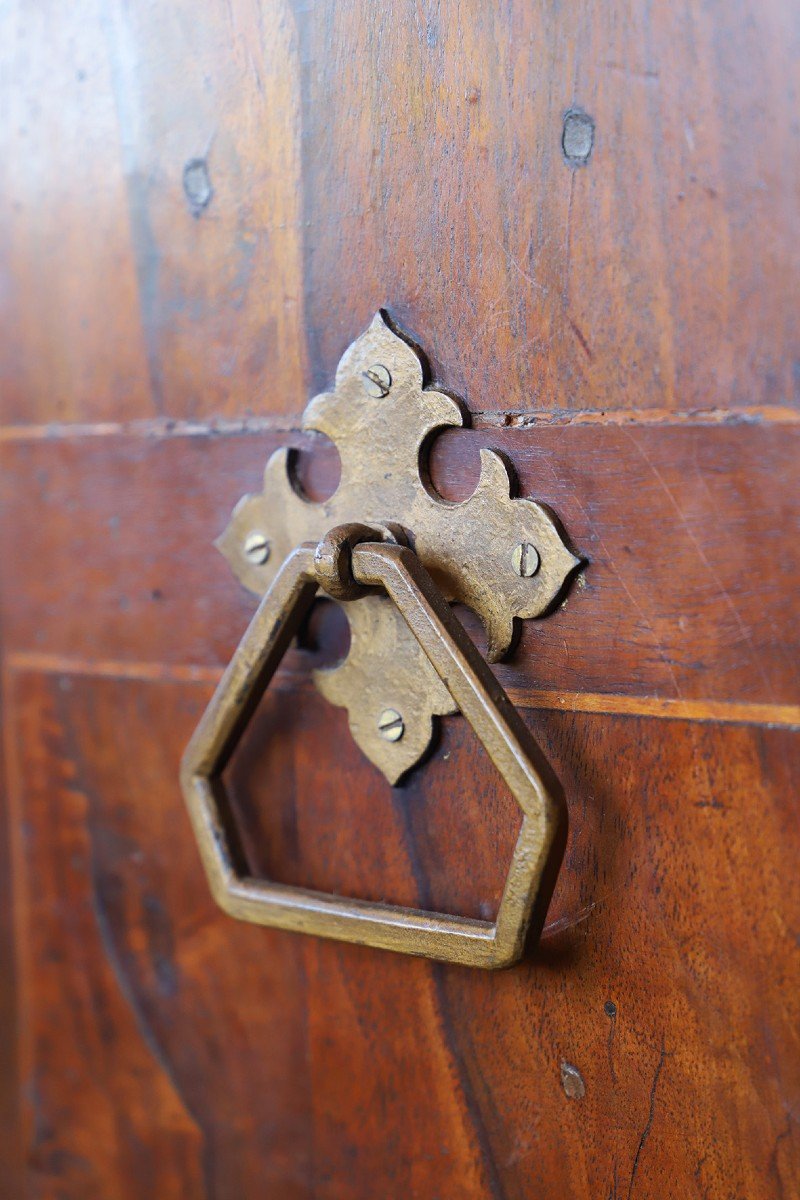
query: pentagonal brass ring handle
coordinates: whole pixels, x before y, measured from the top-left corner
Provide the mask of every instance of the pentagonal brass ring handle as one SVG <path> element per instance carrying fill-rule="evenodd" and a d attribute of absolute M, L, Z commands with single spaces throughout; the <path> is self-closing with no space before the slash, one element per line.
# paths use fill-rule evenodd
<path fill-rule="evenodd" d="M 315 561 L 316 546 L 304 543 L 288 557 L 256 612 L 188 746 L 182 762 L 182 786 L 212 893 L 222 908 L 234 917 L 265 925 L 485 968 L 508 966 L 521 956 L 528 936 L 540 931 L 562 856 L 566 835 L 566 811 L 559 789 L 530 734 L 490 670 L 413 551 L 405 546 L 368 542 L 349 547 L 353 581 L 362 587 L 383 589 L 393 601 L 511 791 L 522 812 L 522 822 L 496 919 L 492 922 L 342 897 L 252 878 L 224 818 L 226 807 L 221 776 L 259 701 L 321 585 Z"/>

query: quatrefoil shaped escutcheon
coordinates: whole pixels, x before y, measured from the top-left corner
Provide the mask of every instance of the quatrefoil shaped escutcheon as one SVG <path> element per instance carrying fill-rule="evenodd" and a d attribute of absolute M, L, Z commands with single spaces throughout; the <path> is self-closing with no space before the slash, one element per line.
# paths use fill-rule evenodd
<path fill-rule="evenodd" d="M 428 383 L 421 353 L 378 312 L 366 331 L 348 348 L 338 366 L 334 390 L 315 397 L 306 408 L 302 428 L 327 435 L 338 448 L 342 475 L 335 493 L 323 503 L 310 502 L 303 494 L 293 472 L 293 453 L 288 447 L 276 451 L 266 464 L 262 492 L 242 497 L 217 545 L 242 583 L 260 598 L 271 586 L 284 560 L 303 542 L 317 543 L 331 527 L 356 522 L 402 528 L 422 564 L 448 601 L 462 603 L 479 615 L 486 632 L 489 661 L 499 661 L 513 644 L 516 621 L 541 616 L 551 607 L 580 561 L 567 547 L 552 516 L 540 503 L 513 496 L 510 472 L 501 456 L 488 448 L 481 451 L 481 475 L 474 494 L 463 503 L 448 503 L 433 491 L 426 466 L 432 436 L 441 428 L 465 425 L 468 413 L 455 398 Z M 350 628 L 350 649 L 343 663 L 314 673 L 317 688 L 331 703 L 347 708 L 350 730 L 359 747 L 393 785 L 418 762 L 430 744 L 435 717 L 457 711 L 457 706 L 398 612 L 384 595 L 372 594 L 344 607 Z M 387 714 L 401 717 L 392 730 Z"/>

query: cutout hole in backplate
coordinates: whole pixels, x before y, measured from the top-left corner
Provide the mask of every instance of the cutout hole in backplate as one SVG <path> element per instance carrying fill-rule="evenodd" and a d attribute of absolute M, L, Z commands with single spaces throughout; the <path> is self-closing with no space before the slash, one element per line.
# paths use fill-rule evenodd
<path fill-rule="evenodd" d="M 468 499 L 474 492 L 479 482 L 481 469 L 480 458 L 481 440 L 473 431 L 461 429 L 447 429 L 441 432 L 435 431 L 422 447 L 420 459 L 421 476 L 428 492 L 436 498 L 451 503 L 460 503 Z"/>
<path fill-rule="evenodd" d="M 311 503 L 321 503 L 329 499 L 338 488 L 341 475 L 341 462 L 338 450 L 332 440 L 324 434 L 312 431 L 298 434 L 292 438 L 289 462 L 289 474 L 292 485 L 297 494 Z"/>
<path fill-rule="evenodd" d="M 322 669 L 333 666 L 345 660 L 350 648 L 350 626 L 345 612 L 342 606 L 324 597 L 318 597 L 297 635 L 297 648 L 304 653 L 304 667 L 309 666 L 313 669 Z"/>

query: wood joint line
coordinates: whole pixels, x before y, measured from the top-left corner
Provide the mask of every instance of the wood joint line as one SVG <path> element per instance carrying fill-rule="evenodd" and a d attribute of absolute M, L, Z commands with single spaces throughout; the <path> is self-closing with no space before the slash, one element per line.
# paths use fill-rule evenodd
<path fill-rule="evenodd" d="M 743 724 L 795 729 L 800 727 L 800 705 L 733 701 L 704 698 L 693 699 L 520 688 L 505 689 L 512 702 L 522 708 L 593 714 L 729 724 Z M 160 683 L 184 683 L 217 686 L 222 674 L 223 667 L 197 664 L 175 664 L 130 660 L 95 660 L 34 652 L 19 651 L 7 653 L 6 668 L 15 673 L 38 673 Z M 283 670 L 275 679 L 275 686 L 287 690 L 300 690 L 311 687 L 310 675 Z"/>

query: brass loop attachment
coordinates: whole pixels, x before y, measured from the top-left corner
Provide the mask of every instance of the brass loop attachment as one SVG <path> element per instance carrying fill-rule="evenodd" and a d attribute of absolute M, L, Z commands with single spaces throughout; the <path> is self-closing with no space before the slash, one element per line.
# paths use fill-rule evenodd
<path fill-rule="evenodd" d="M 304 543 L 288 556 L 258 608 L 183 756 L 181 776 L 183 790 L 213 896 L 231 916 L 254 923 L 490 969 L 510 965 L 521 956 L 528 936 L 538 934 L 546 912 L 566 839 L 566 812 L 561 793 L 528 730 L 413 550 L 390 542 L 360 541 L 364 525 L 348 532 L 333 531 L 318 545 Z M 522 813 L 522 823 L 495 921 L 487 921 L 342 897 L 251 877 L 229 826 L 222 775 L 280 661 L 320 588 L 382 588 L 394 605 L 509 788 Z"/>
<path fill-rule="evenodd" d="M 326 533 L 315 549 L 315 564 L 317 580 L 321 588 L 333 599 L 340 601 L 351 601 L 364 595 L 366 589 L 355 581 L 352 571 L 352 551 L 356 545 L 366 542 L 385 542 L 405 543 L 405 536 L 400 526 L 390 525 L 380 526 L 351 522 L 337 526 Z"/>

